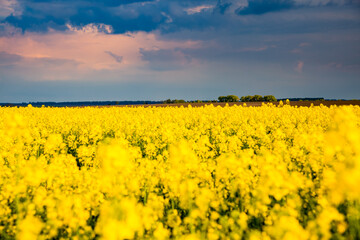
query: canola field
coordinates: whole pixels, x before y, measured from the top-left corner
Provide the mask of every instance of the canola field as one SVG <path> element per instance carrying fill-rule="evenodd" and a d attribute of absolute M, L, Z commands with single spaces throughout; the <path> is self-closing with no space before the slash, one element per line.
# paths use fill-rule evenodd
<path fill-rule="evenodd" d="M 287 104 L 276 107 L 270 104 L 261 107 L 225 106 L 146 108 L 142 107 L 76 108 L 35 108 L 30 106 L 23 108 L 0 108 L 0 239 L 223 239 L 360 239 L 360 108 L 356 106 L 324 107 L 292 107 Z"/>

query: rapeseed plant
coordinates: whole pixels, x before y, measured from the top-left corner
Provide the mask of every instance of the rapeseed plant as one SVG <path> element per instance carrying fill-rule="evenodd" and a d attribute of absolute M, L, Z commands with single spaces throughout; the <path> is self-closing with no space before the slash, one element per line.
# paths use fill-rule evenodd
<path fill-rule="evenodd" d="M 203 107 L 178 107 L 155 108 L 134 107 L 36 108 L 30 106 L 23 108 L 0 107 L 0 239 L 347 239 L 360 239 L 360 126 L 360 108 L 356 106 L 291 107 L 287 101 L 276 107 L 271 104 L 255 107 L 236 106 L 216 107 L 211 105 Z"/>

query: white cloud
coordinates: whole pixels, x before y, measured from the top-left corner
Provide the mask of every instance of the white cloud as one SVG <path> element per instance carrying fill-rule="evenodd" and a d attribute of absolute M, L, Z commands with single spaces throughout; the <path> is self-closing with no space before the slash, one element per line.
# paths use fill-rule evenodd
<path fill-rule="evenodd" d="M 170 15 L 166 14 L 165 12 L 161 12 L 161 13 L 165 18 L 166 16 L 166 21 L 164 22 L 168 23 L 172 23 L 173 21 L 173 20 Z"/>
<path fill-rule="evenodd" d="M 185 10 L 188 15 L 190 15 L 202 12 L 203 11 L 210 10 L 208 9 L 213 9 L 214 7 L 214 5 L 200 5 L 200 6 L 189 8 Z"/>
<path fill-rule="evenodd" d="M 104 33 L 109 34 L 113 33 L 113 29 L 111 25 L 107 25 L 102 23 L 98 24 L 94 23 L 91 23 L 81 27 L 72 26 L 71 24 L 66 24 L 67 27 L 70 31 L 80 33 Z"/>
<path fill-rule="evenodd" d="M 236 11 L 244 8 L 248 6 L 249 5 L 248 0 L 223 0 L 225 1 L 221 1 L 222 5 L 228 5 L 226 12 L 231 14 L 236 12 Z"/>

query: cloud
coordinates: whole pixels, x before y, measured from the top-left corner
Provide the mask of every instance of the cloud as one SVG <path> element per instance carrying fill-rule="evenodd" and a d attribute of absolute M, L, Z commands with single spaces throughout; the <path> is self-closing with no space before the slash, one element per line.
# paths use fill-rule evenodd
<path fill-rule="evenodd" d="M 232 14 L 238 9 L 240 9 L 248 6 L 248 1 L 246 0 L 218 0 L 218 1 L 214 10 L 215 13 L 226 14 Z"/>
<path fill-rule="evenodd" d="M 30 82 L 40 81 L 47 82 L 75 81 L 86 83 L 90 81 L 105 81 L 122 82 L 145 81 L 182 82 L 183 79 L 194 79 L 193 82 L 209 83 L 216 92 L 223 84 L 217 79 L 224 79 L 230 88 L 253 84 L 253 89 L 265 87 L 264 82 L 282 82 L 278 86 L 297 84 L 307 79 L 341 79 L 346 78 L 358 81 L 360 75 L 354 71 L 344 74 L 343 69 L 354 69 L 359 63 L 359 8 L 359 1 L 297 0 L 282 1 L 278 0 L 169 0 L 143 1 L 45 0 L 18 0 L 19 12 L 8 15 L 4 20 L 0 20 L 0 51 L 1 61 L 0 79 L 19 79 Z M 330 62 L 337 62 L 327 68 L 323 67 Z M 261 84 L 255 79 L 264 80 Z M 291 54 L 292 50 L 299 54 Z"/>
<path fill-rule="evenodd" d="M 1 51 L 0 54 L 0 66 L 12 65 L 22 60 L 22 57 L 19 55 L 15 54 L 11 54 L 4 51 Z"/>
<path fill-rule="evenodd" d="M 279 11 L 294 8 L 295 6 L 295 0 L 249 0 L 248 4 L 249 5 L 245 7 L 241 7 L 236 10 L 236 13 L 240 15 L 246 15 L 253 14 L 257 15 L 262 14 L 269 12 Z"/>
<path fill-rule="evenodd" d="M 304 62 L 302 61 L 298 61 L 295 67 L 295 71 L 299 73 L 302 73 L 303 72 Z"/>
<path fill-rule="evenodd" d="M 295 0 L 296 5 L 301 6 L 308 6 L 312 7 L 321 6 L 329 6 L 333 5 L 337 6 L 348 5 L 352 4 L 353 5 L 359 5 L 359 2 L 356 0 Z"/>
<path fill-rule="evenodd" d="M 355 0 L 248 0 L 247 6 L 242 6 L 236 9 L 236 13 L 240 15 L 259 15 L 271 12 L 275 12 L 287 10 L 292 9 L 304 8 L 308 7 L 331 6 L 338 6 L 349 5 L 360 6 L 359 2 Z"/>
<path fill-rule="evenodd" d="M 107 26 L 109 25 L 113 27 L 113 33 L 123 33 L 129 31 L 150 31 L 156 29 L 160 24 L 168 22 L 171 17 L 166 10 L 166 5 L 163 10 L 158 1 L 103 1 L 81 0 L 76 0 L 72 1 L 19 1 L 22 10 L 21 14 L 4 13 L 4 23 L 8 23 L 24 31 L 43 32 L 47 32 L 52 29 L 65 31 L 68 30 L 68 24 L 77 30 L 93 30 L 93 27 L 88 24 L 101 23 Z M 84 25 L 91 29 L 83 29 Z"/>
<path fill-rule="evenodd" d="M 274 48 L 277 46 L 271 45 L 273 46 L 269 46 L 255 47 L 249 47 L 243 48 L 239 51 L 244 52 L 259 52 L 264 51 L 270 48 Z"/>
<path fill-rule="evenodd" d="M 120 56 L 115 54 L 110 51 L 106 51 L 104 52 L 110 55 L 110 56 L 114 58 L 116 62 L 121 63 L 123 59 L 123 56 Z"/>
<path fill-rule="evenodd" d="M 91 23 L 81 27 L 72 26 L 71 24 L 66 24 L 67 28 L 71 31 L 73 32 L 84 33 L 102 33 L 111 34 L 113 31 L 113 29 L 111 25 L 107 25 L 102 23 L 94 24 L 96 23 Z"/>
<path fill-rule="evenodd" d="M 7 17 L 3 20 L 3 23 L 6 23 L 13 26 L 14 27 L 22 30 L 22 32 L 28 31 L 39 32 L 48 32 L 48 31 L 53 29 L 58 30 L 67 30 L 66 24 L 66 20 L 63 18 L 57 18 L 53 16 L 45 15 L 33 16 L 32 13 L 27 13 L 27 12 L 23 15 L 18 15 L 20 16 L 12 15 L 11 15 Z"/>
<path fill-rule="evenodd" d="M 61 58 L 45 57 L 34 57 L 24 56 L 17 54 L 13 54 L 2 51 L 0 54 L 0 67 L 1 75 L 0 80 L 5 78 L 14 79 L 24 79 L 31 80 L 40 81 L 44 79 L 49 80 L 71 80 L 76 78 L 76 70 L 80 63 L 74 60 L 70 59 Z"/>
<path fill-rule="evenodd" d="M 71 29 L 75 31 L 102 31 L 111 34 L 122 34 L 128 32 L 144 31 L 149 32 L 159 30 L 163 33 L 178 31 L 184 29 L 201 30 L 213 28 L 217 30 L 235 25 L 240 25 L 235 31 L 245 31 L 248 24 L 255 22 L 261 25 L 261 20 L 248 18 L 249 15 L 265 15 L 270 12 L 287 12 L 284 10 L 314 8 L 321 6 L 343 6 L 347 5 L 360 6 L 359 1 L 351 0 L 192 0 L 165 0 L 143 1 L 136 0 L 130 1 L 114 1 L 110 0 L 102 1 L 85 0 L 63 1 L 42 1 L 30 0 L 16 2 L 17 9 L 22 9 L 15 14 L 8 12 L 4 13 L 5 18 L 1 23 L 6 23 L 25 32 L 36 32 L 67 31 Z M 0 0 L 8 2 L 15 2 L 15 0 Z M 111 25 L 111 30 L 105 27 Z M 244 17 L 240 19 L 237 14 Z"/>
<path fill-rule="evenodd" d="M 0 23 L 0 37 L 8 36 L 12 36 L 20 34 L 22 32 L 21 29 L 15 27 L 10 24 L 6 23 Z"/>
<path fill-rule="evenodd" d="M 165 71 L 176 70 L 184 68 L 184 67 L 192 62 L 192 58 L 188 55 L 184 54 L 182 50 L 180 49 L 160 49 L 148 50 L 141 48 L 140 48 L 139 52 L 140 52 L 142 60 L 147 61 L 151 69 L 159 71 Z"/>
<path fill-rule="evenodd" d="M 320 67 L 323 69 L 328 70 L 335 70 L 348 73 L 356 72 L 359 73 L 360 71 L 360 63 L 346 64 L 338 62 L 331 62 L 327 64 L 326 64 Z"/>
<path fill-rule="evenodd" d="M 304 47 L 311 46 L 311 44 L 307 42 L 303 42 L 299 44 L 299 47 Z"/>
<path fill-rule="evenodd" d="M 153 49 L 157 46 L 161 46 L 166 51 L 170 51 L 169 49 L 195 48 L 199 47 L 200 43 L 193 41 L 162 40 L 154 33 L 139 32 L 135 33 L 119 34 L 107 34 L 103 32 L 93 31 L 71 31 L 69 30 L 65 32 L 55 31 L 46 34 L 27 32 L 26 33 L 0 37 L 0 59 L 2 65 L 6 64 L 10 64 L 16 68 L 11 74 L 19 76 L 30 81 L 39 80 L 67 80 L 82 79 L 86 81 L 90 74 L 94 76 L 94 72 L 100 72 L 109 79 L 116 79 L 119 71 L 126 71 L 135 74 L 141 74 L 136 70 L 143 69 L 148 65 L 148 60 L 139 51 L 140 48 L 147 49 Z M 160 64 L 159 58 L 152 65 Z M 180 52 L 175 50 L 175 55 L 179 56 Z M 155 56 L 148 53 L 148 57 Z M 117 54 L 121 52 L 121 56 Z"/>
<path fill-rule="evenodd" d="M 298 46 L 292 50 L 291 49 L 291 53 L 298 54 L 303 53 L 303 49 L 307 47 L 310 47 L 311 45 L 311 44 L 307 42 L 303 42 L 299 44 L 298 45 Z"/>
<path fill-rule="evenodd" d="M 199 6 L 188 8 L 185 10 L 187 14 L 191 15 L 194 14 L 199 13 L 203 11 L 210 10 L 208 9 L 213 9 L 214 7 L 214 5 L 201 5 Z"/>
<path fill-rule="evenodd" d="M 12 14 L 13 15 L 17 15 L 21 14 L 21 10 L 17 1 L 15 0 L 0 0 L 0 20 Z"/>
<path fill-rule="evenodd" d="M 36 65 L 39 67 L 52 67 L 61 68 L 66 66 L 67 65 L 71 65 L 71 67 L 75 67 L 81 64 L 82 63 L 75 60 L 63 58 L 42 57 L 34 58 L 24 58 L 23 56 L 23 60 L 27 63 L 29 63 L 33 65 L 33 66 Z"/>

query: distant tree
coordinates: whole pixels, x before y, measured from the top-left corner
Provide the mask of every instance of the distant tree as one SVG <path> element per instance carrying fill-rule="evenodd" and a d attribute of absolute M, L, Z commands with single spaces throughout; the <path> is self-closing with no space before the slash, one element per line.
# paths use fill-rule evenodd
<path fill-rule="evenodd" d="M 218 98 L 219 102 L 226 102 L 227 99 L 226 96 L 219 96 Z"/>
<path fill-rule="evenodd" d="M 250 102 L 254 101 L 254 97 L 249 95 L 245 96 L 242 96 L 240 99 L 241 102 Z"/>
<path fill-rule="evenodd" d="M 253 101 L 258 102 L 263 101 L 263 97 L 260 95 L 254 95 L 253 97 Z"/>
<path fill-rule="evenodd" d="M 266 102 L 274 102 L 278 100 L 272 95 L 267 95 L 263 97 L 263 100 Z"/>
<path fill-rule="evenodd" d="M 239 97 L 235 95 L 229 95 L 225 96 L 219 96 L 218 98 L 219 102 L 237 102 L 239 101 Z"/>
<path fill-rule="evenodd" d="M 252 102 L 253 100 L 253 96 L 248 95 L 244 97 L 243 98 L 244 102 Z"/>
<path fill-rule="evenodd" d="M 239 97 L 235 95 L 229 95 L 225 98 L 227 98 L 227 102 L 238 102 L 239 101 Z"/>
<path fill-rule="evenodd" d="M 166 104 L 179 103 L 186 103 L 186 101 L 182 99 L 178 99 L 170 100 L 172 99 L 168 99 L 162 102 Z"/>
<path fill-rule="evenodd" d="M 246 96 L 242 96 L 240 99 L 241 102 L 257 102 L 264 101 L 269 102 L 276 101 L 276 98 L 272 95 L 267 95 L 263 97 L 260 95 L 256 95 L 252 96 L 248 95 Z"/>

